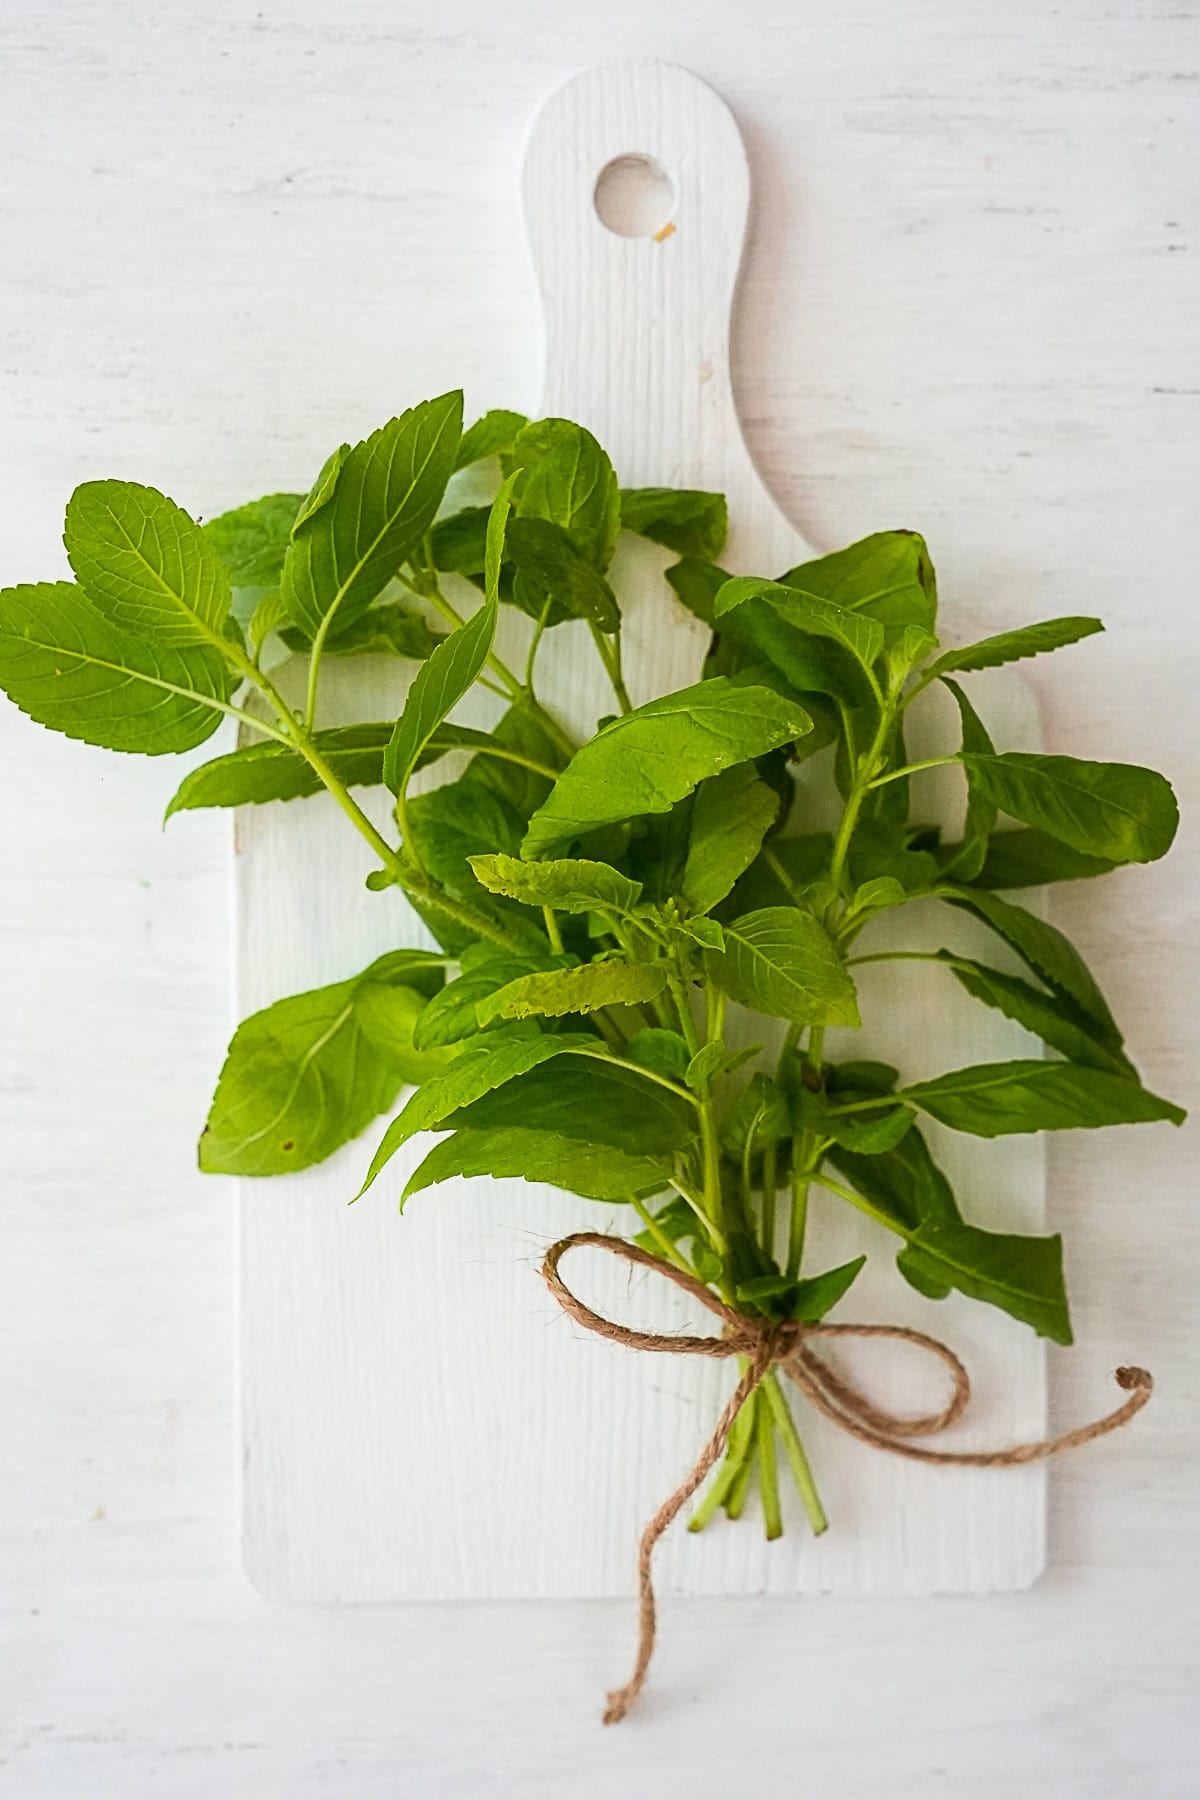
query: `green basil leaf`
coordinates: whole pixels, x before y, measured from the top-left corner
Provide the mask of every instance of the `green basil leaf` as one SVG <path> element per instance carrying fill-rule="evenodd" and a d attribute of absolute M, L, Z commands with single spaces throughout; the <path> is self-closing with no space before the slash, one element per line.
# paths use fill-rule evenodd
<path fill-rule="evenodd" d="M 93 606 L 82 590 L 67 582 L 17 586 L 0 592 L 0 685 L 17 707 L 37 722 L 64 735 L 110 749 L 152 755 L 190 750 L 212 735 L 223 717 L 217 706 L 230 696 L 230 673 L 221 651 L 206 644 L 176 648 L 159 640 L 136 638 L 117 629 Z"/>
<path fill-rule="evenodd" d="M 430 1000 L 418 1019 L 414 1034 L 414 1042 L 418 1050 L 457 1043 L 477 1035 L 481 1029 L 476 1014 L 477 1004 L 513 980 L 544 965 L 544 960 L 507 951 L 486 942 L 474 946 L 463 954 L 461 973 L 442 987 Z"/>
<path fill-rule="evenodd" d="M 467 901 L 473 910 L 502 927 L 513 948 L 538 957 L 548 950 L 540 920 L 535 924 L 527 910 L 501 897 L 488 895 L 479 885 L 467 859 L 494 850 L 497 845 L 510 854 L 518 848 L 524 822 L 503 795 L 471 777 L 471 770 L 458 780 L 408 800 L 407 815 L 410 839 L 423 866 L 441 888 Z M 457 955 L 475 940 L 470 929 L 423 900 L 413 904 L 445 949 Z"/>
<path fill-rule="evenodd" d="M 631 913 L 639 902 L 641 886 L 605 863 L 581 859 L 563 859 L 530 864 L 502 854 L 475 856 L 469 860 L 478 881 L 490 891 L 533 906 L 546 906 L 569 913 L 604 912 Z"/>
<path fill-rule="evenodd" d="M 939 676 L 956 671 L 966 672 L 991 668 L 1067 646 L 1104 629 L 1101 620 L 1088 617 L 1060 617 L 990 637 L 975 644 L 945 653 L 930 670 L 931 675 Z"/>
<path fill-rule="evenodd" d="M 880 876 L 872 879 L 855 888 L 845 918 L 861 921 L 905 903 L 910 896 L 900 881 L 892 876 Z"/>
<path fill-rule="evenodd" d="M 735 1049 L 726 1047 L 717 1040 L 702 1046 L 690 1060 L 685 1075 L 685 1084 L 694 1091 L 699 1092 L 719 1079 L 734 1072 L 757 1057 L 765 1046 L 760 1042 L 747 1045 Z"/>
<path fill-rule="evenodd" d="M 410 834 L 422 862 L 437 882 L 485 912 L 493 904 L 509 915 L 516 911 L 504 901 L 490 902 L 477 883 L 468 859 L 483 853 L 484 846 L 503 845 L 509 854 L 518 844 L 524 823 L 503 795 L 470 777 L 470 773 L 409 800 L 408 808 Z"/>
<path fill-rule="evenodd" d="M 1052 990 L 1073 1002 L 1092 1026 L 1092 1035 L 1112 1052 L 1121 1053 L 1123 1039 L 1103 996 L 1081 956 L 1061 931 L 1023 908 L 993 893 L 961 888 L 938 889 L 940 897 L 980 919 L 1001 937 Z"/>
<path fill-rule="evenodd" d="M 1042 1237 L 990 1232 L 954 1218 L 927 1221 L 916 1230 L 897 1257 L 897 1269 L 917 1291 L 930 1298 L 942 1298 L 952 1287 L 972 1298 L 998 1307 L 1051 1341 L 1068 1346 L 1073 1340 L 1063 1276 L 1061 1236 Z"/>
<path fill-rule="evenodd" d="M 689 794 L 664 813 L 647 816 L 632 823 L 626 855 L 629 872 L 642 886 L 644 901 L 661 908 L 679 895 L 686 860 L 695 795 Z M 673 918 L 678 911 L 676 904 L 671 910 Z"/>
<path fill-rule="evenodd" d="M 535 422 L 521 431 L 512 449 L 512 464 L 518 475 L 515 510 L 520 518 L 546 519 L 563 528 L 582 557 L 598 570 L 606 570 L 612 558 L 620 523 L 620 503 L 617 479 L 607 456 L 591 433 L 570 420 L 551 418 Z"/>
<path fill-rule="evenodd" d="M 792 693 L 826 695 L 852 705 L 860 702 L 862 681 L 855 659 L 836 640 L 815 635 L 779 613 L 766 598 L 750 597 L 718 621 L 721 638 L 734 647 L 736 671 L 746 670 L 752 678 L 766 681 L 760 670 L 763 663 Z"/>
<path fill-rule="evenodd" d="M 803 905 L 805 891 L 828 872 L 834 841 L 831 833 L 821 832 L 795 838 L 777 837 L 770 839 L 721 908 L 722 918 L 768 906 Z"/>
<path fill-rule="evenodd" d="M 427 971 L 435 961 L 426 953 L 411 952 L 412 965 L 384 959 L 354 979 L 286 998 L 244 1020 L 233 1037 L 199 1148 L 202 1170 L 250 1177 L 277 1174 L 311 1166 L 360 1133 L 373 1118 L 392 1104 L 403 1083 L 425 1081 L 447 1063 L 447 1052 L 419 1053 L 412 1044 L 413 1028 L 426 1001 L 423 992 L 394 978 L 409 968 Z"/>
<path fill-rule="evenodd" d="M 292 528 L 304 495 L 276 492 L 226 512 L 204 523 L 202 529 L 227 569 L 234 588 L 248 588 L 278 584 Z"/>
<path fill-rule="evenodd" d="M 716 595 L 731 577 L 727 571 L 700 557 L 686 556 L 665 571 L 666 579 L 684 606 L 710 628 L 715 628 L 716 622 L 714 607 Z"/>
<path fill-rule="evenodd" d="M 862 1255 L 848 1262 L 814 1276 L 794 1281 L 788 1299 L 786 1316 L 807 1323 L 820 1323 L 849 1289 L 866 1263 L 866 1256 Z"/>
<path fill-rule="evenodd" d="M 931 635 L 935 624 L 937 592 L 933 566 L 924 540 L 917 532 L 891 531 L 872 534 L 841 550 L 794 567 L 780 578 L 781 583 L 862 613 L 901 633 L 911 625 Z"/>
<path fill-rule="evenodd" d="M 622 528 L 649 538 L 685 556 L 711 558 L 720 554 L 728 531 L 728 513 L 724 495 L 716 492 L 667 488 L 644 488 L 620 490 L 620 523 Z"/>
<path fill-rule="evenodd" d="M 430 535 L 431 558 L 434 568 L 440 571 L 460 574 L 469 579 L 482 577 L 486 551 L 486 533 L 490 506 L 474 505 L 445 516 L 434 523 Z"/>
<path fill-rule="evenodd" d="M 712 1041 L 703 1045 L 690 1059 L 684 1076 L 685 1084 L 694 1092 L 703 1093 L 712 1081 L 722 1073 L 727 1063 L 727 1052 L 720 1041 Z"/>
<path fill-rule="evenodd" d="M 400 794 L 453 707 L 466 695 L 485 665 L 495 633 L 496 601 L 487 601 L 469 621 L 445 638 L 418 670 L 401 715 L 394 727 L 384 756 L 384 781 L 393 793 Z"/>
<path fill-rule="evenodd" d="M 864 1197 L 877 1218 L 908 1241 L 896 1260 L 898 1269 L 912 1285 L 929 1298 L 942 1298 L 952 1289 L 997 1307 L 1055 1341 L 1068 1344 L 1072 1339 L 1061 1265 L 1061 1240 L 987 1232 L 962 1220 L 947 1178 L 933 1161 L 920 1131 L 913 1127 L 894 1150 L 880 1155 L 859 1155 L 836 1146 L 828 1158 Z"/>
<path fill-rule="evenodd" d="M 402 795 L 429 739 L 473 685 L 486 664 L 495 634 L 498 611 L 498 583 L 512 483 L 511 476 L 493 502 L 488 528 L 487 561 L 487 595 L 484 604 L 472 618 L 442 641 L 418 670 L 384 758 L 384 779 L 391 792 Z"/>
<path fill-rule="evenodd" d="M 750 913 L 726 923 L 724 953 L 706 952 L 705 967 L 721 990 L 748 1007 L 797 1023 L 859 1025 L 854 985 L 829 935 L 812 915 L 792 907 L 771 907 Z"/>
<path fill-rule="evenodd" d="M 862 1091 L 871 1095 L 888 1093 L 894 1090 L 899 1080 L 899 1071 L 891 1065 L 864 1059 L 852 1059 L 841 1063 L 827 1065 L 824 1072 L 826 1090 L 831 1095 Z"/>
<path fill-rule="evenodd" d="M 70 564 L 93 605 L 120 631 L 141 640 L 175 648 L 219 644 L 232 599 L 230 576 L 213 543 L 189 515 L 155 489 L 128 482 L 106 480 L 86 483 L 75 490 L 67 507 L 64 538 Z"/>
<path fill-rule="evenodd" d="M 631 1005 L 655 999 L 666 986 L 666 971 L 660 966 L 608 959 L 568 968 L 522 975 L 479 1002 L 476 1013 L 481 1028 L 499 1019 L 520 1019 L 592 1013 L 609 1006 Z"/>
<path fill-rule="evenodd" d="M 686 919 L 679 919 L 672 922 L 671 929 L 677 936 L 708 950 L 723 951 L 725 943 L 723 929 L 716 920 L 699 915 Z"/>
<path fill-rule="evenodd" d="M 620 615 L 614 593 L 601 572 L 576 547 L 566 529 L 545 518 L 519 517 L 513 519 L 508 530 L 507 553 L 513 564 L 518 582 L 526 588 L 519 596 L 521 607 L 537 618 L 551 601 L 564 615 L 589 621 L 608 634 L 620 627 Z"/>
<path fill-rule="evenodd" d="M 482 1173 L 544 1181 L 590 1198 L 616 1200 L 643 1198 L 662 1190 L 672 1172 L 672 1154 L 692 1142 L 696 1135 L 693 1108 L 626 1071 L 589 1060 L 546 1062 L 454 1113 L 443 1123 L 454 1128 L 456 1137 L 436 1146 L 410 1180 L 405 1195 L 452 1174 Z"/>
<path fill-rule="evenodd" d="M 967 757 L 977 754 L 995 756 L 994 745 L 978 714 L 958 683 L 945 677 L 944 683 L 954 697 L 960 714 L 962 730 L 961 747 L 964 757 L 968 788 L 968 801 L 962 840 L 942 865 L 943 873 L 968 882 L 978 874 L 985 860 L 989 838 L 996 822 L 997 810 L 987 793 L 982 789 Z"/>
<path fill-rule="evenodd" d="M 566 759 L 561 746 L 533 711 L 517 703 L 503 714 L 491 732 L 493 748 L 490 754 L 476 757 L 468 772 L 470 779 L 492 788 L 526 821 L 549 794 L 554 781 L 545 771 L 559 772 Z"/>
<path fill-rule="evenodd" d="M 687 557 L 666 571 L 666 576 L 684 606 L 711 628 L 719 628 L 718 649 L 705 673 L 731 674 L 742 668 L 752 671 L 752 678 L 766 682 L 765 669 L 776 679 L 781 678 L 789 689 L 804 696 L 803 704 L 815 713 L 824 694 L 855 703 L 862 683 L 853 660 L 839 645 L 808 635 L 780 617 L 765 599 L 748 598 L 717 621 L 714 609 L 716 595 L 731 578 L 725 570 L 695 557 Z M 838 730 L 837 714 L 832 713 L 831 728 L 811 733 L 799 755 L 833 740 Z"/>
<path fill-rule="evenodd" d="M 973 879 L 973 885 L 987 889 L 1016 889 L 1061 881 L 1091 878 L 1109 872 L 1116 866 L 1112 861 L 1083 854 L 1036 830 L 1023 828 L 994 832 L 991 836 L 982 868 Z"/>
<path fill-rule="evenodd" d="M 725 898 L 756 857 L 780 809 L 776 792 L 758 777 L 753 763 L 738 763 L 697 787 L 691 812 L 687 855 L 680 888 L 681 898 L 692 911 L 705 914 Z"/>
<path fill-rule="evenodd" d="M 790 1117 L 786 1095 L 770 1078 L 760 1071 L 754 1074 L 726 1111 L 719 1128 L 720 1145 L 729 1155 L 740 1158 L 748 1152 L 754 1153 L 780 1141 L 790 1130 Z"/>
<path fill-rule="evenodd" d="M 504 409 L 494 409 L 488 411 L 463 432 L 455 461 L 455 470 L 461 470 L 479 461 L 511 451 L 520 433 L 529 422 L 523 414 Z"/>
<path fill-rule="evenodd" d="M 1003 1013 L 1074 1062 L 1106 1070 L 1136 1081 L 1136 1072 L 1126 1057 L 1097 1039 L 1090 1019 L 1068 1000 L 1041 992 L 1018 978 L 998 971 L 943 950 L 940 954 L 947 962 L 959 982 L 969 994 Z"/>
<path fill-rule="evenodd" d="M 534 814 L 521 852 L 528 859 L 540 857 L 602 825 L 666 811 L 703 781 L 733 764 L 760 756 L 810 729 L 810 718 L 796 705 L 761 687 L 739 686 L 719 676 L 654 701 L 614 721 L 575 754 L 542 807 Z"/>
<path fill-rule="evenodd" d="M 248 621 L 247 632 L 255 657 L 259 656 L 264 642 L 271 633 L 279 633 L 287 625 L 288 615 L 278 588 L 266 593 L 258 600 Z"/>
<path fill-rule="evenodd" d="M 680 1033 L 666 1028 L 648 1027 L 636 1032 L 626 1048 L 626 1057 L 654 1073 L 681 1084 L 685 1083 L 690 1057 L 685 1041 Z"/>
<path fill-rule="evenodd" d="M 403 1194 L 402 1206 L 413 1194 L 451 1178 L 484 1176 L 540 1182 L 589 1199 L 621 1203 L 651 1197 L 666 1188 L 673 1169 L 670 1157 L 629 1154 L 617 1147 L 596 1144 L 529 1125 L 511 1125 L 486 1129 L 460 1128 L 433 1148 L 410 1177 Z"/>
<path fill-rule="evenodd" d="M 1182 1109 L 1125 1078 L 1094 1068 L 1035 1059 L 974 1065 L 901 1090 L 903 1098 L 951 1128 L 983 1137 L 1163 1120 L 1180 1125 L 1186 1116 Z"/>
<path fill-rule="evenodd" d="M 857 1114 L 843 1114 L 831 1109 L 819 1096 L 801 1088 L 796 1098 L 796 1119 L 799 1124 L 822 1138 L 831 1138 L 846 1149 L 864 1155 L 877 1155 L 895 1149 L 913 1126 L 914 1114 L 904 1105 Z"/>
<path fill-rule="evenodd" d="M 828 1150 L 828 1159 L 868 1201 L 878 1217 L 893 1230 L 908 1237 L 926 1220 L 957 1219 L 959 1215 L 951 1186 L 941 1169 L 934 1162 L 920 1130 L 913 1126 L 892 1150 L 877 1154 L 860 1153 L 836 1144 Z"/>
<path fill-rule="evenodd" d="M 884 645 L 884 627 L 873 619 L 815 595 L 803 592 L 787 585 L 750 577 L 733 577 L 723 585 L 713 604 L 718 624 L 737 607 L 758 599 L 765 600 L 782 620 L 802 632 L 831 640 L 845 646 L 864 668 L 868 670 L 881 653 Z"/>
<path fill-rule="evenodd" d="M 441 1127 L 454 1113 L 543 1062 L 565 1055 L 585 1055 L 603 1060 L 606 1053 L 600 1040 L 593 1035 L 573 1034 L 534 1037 L 498 1031 L 468 1043 L 449 1066 L 418 1089 L 389 1126 L 373 1159 L 359 1196 L 368 1189 L 391 1158 L 413 1134 Z"/>
<path fill-rule="evenodd" d="M 351 445 L 343 443 L 326 458 L 309 492 L 302 500 L 292 525 L 293 535 L 304 525 L 326 507 L 333 498 L 341 472 L 351 454 Z"/>
<path fill-rule="evenodd" d="M 453 469 L 461 434 L 462 395 L 455 391 L 412 408 L 327 465 L 295 522 L 282 573 L 281 590 L 293 623 L 314 639 L 329 620 L 343 630 L 364 612 L 422 540 L 433 521 Z"/>
<path fill-rule="evenodd" d="M 321 791 L 321 781 L 299 752 L 270 740 L 246 746 L 194 768 L 183 780 L 167 808 L 163 822 L 179 811 L 215 807 L 231 807 L 311 796 Z M 386 722 L 337 728 L 315 734 L 315 747 L 346 786 L 368 786 L 382 783 L 383 752 L 394 728 Z"/>
<path fill-rule="evenodd" d="M 167 809 L 164 820 L 182 810 L 215 807 L 230 807 L 311 796 L 323 791 L 321 781 L 300 753 L 273 741 L 255 743 L 199 766 L 185 777 Z M 391 721 L 333 728 L 313 734 L 315 747 L 346 786 L 375 786 L 383 784 L 384 753 L 395 729 Z M 483 757 L 494 752 L 492 736 L 466 727 L 443 723 L 430 736 L 416 766 L 423 767 L 456 750 L 473 750 Z"/>
<path fill-rule="evenodd" d="M 638 1155 L 663 1156 L 697 1141 L 697 1117 L 694 1104 L 633 1071 L 603 1059 L 603 1046 L 593 1038 L 584 1040 L 602 1054 L 598 1062 L 590 1054 L 545 1061 L 448 1115 L 443 1125 L 454 1129 L 528 1125 L 535 1119 L 538 1128 Z"/>
<path fill-rule="evenodd" d="M 1122 864 L 1158 860 L 1170 847 L 1178 825 L 1178 808 L 1170 784 L 1157 772 L 1137 766 L 1013 752 L 994 756 L 968 755 L 962 759 L 982 793 L 1003 811 L 1080 851 Z"/>

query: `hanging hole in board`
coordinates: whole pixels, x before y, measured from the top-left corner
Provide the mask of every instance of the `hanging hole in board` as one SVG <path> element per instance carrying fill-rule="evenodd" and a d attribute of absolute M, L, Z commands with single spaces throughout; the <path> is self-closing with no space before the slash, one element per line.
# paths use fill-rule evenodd
<path fill-rule="evenodd" d="M 676 202 L 675 190 L 669 175 L 654 158 L 640 154 L 628 154 L 615 158 L 600 171 L 594 191 L 594 205 L 600 220 L 609 231 L 627 238 L 664 238 L 673 232 L 672 216 Z"/>

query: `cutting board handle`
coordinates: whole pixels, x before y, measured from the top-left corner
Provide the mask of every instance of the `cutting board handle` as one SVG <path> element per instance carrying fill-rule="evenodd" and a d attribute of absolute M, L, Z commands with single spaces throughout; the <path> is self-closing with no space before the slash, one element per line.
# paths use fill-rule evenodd
<path fill-rule="evenodd" d="M 742 437 L 731 381 L 730 321 L 748 223 L 751 183 L 744 143 L 728 107 L 706 84 L 685 69 L 656 61 L 598 66 L 572 78 L 549 97 L 532 123 L 522 181 L 528 233 L 542 296 L 545 327 L 544 416 L 565 416 L 587 426 L 609 452 L 623 486 L 680 486 L 721 491 L 729 501 L 730 533 L 720 559 L 731 572 L 779 573 L 811 552 L 765 488 Z M 671 599 L 656 570 L 641 568 L 628 548 L 621 568 L 627 661 L 636 702 L 698 679 L 708 634 Z M 652 165 L 671 185 L 662 228 L 624 236 L 601 221 L 596 202 L 597 182 L 606 167 L 629 158 Z M 583 721 L 607 710 L 612 699 L 589 659 L 561 632 L 545 654 L 568 716 Z"/>
<path fill-rule="evenodd" d="M 543 412 L 571 416 L 588 425 L 607 447 L 625 484 L 712 484 L 726 466 L 732 442 L 742 449 L 730 377 L 730 316 L 747 227 L 751 178 L 742 138 L 729 108 L 705 83 L 685 69 L 657 61 L 592 67 L 569 80 L 546 100 L 532 126 L 525 156 L 523 186 L 528 232 L 544 306 L 546 366 Z M 623 236 L 603 223 L 596 209 L 596 184 L 604 168 L 623 157 L 648 161 L 664 173 L 674 190 L 665 228 L 646 236 Z"/>

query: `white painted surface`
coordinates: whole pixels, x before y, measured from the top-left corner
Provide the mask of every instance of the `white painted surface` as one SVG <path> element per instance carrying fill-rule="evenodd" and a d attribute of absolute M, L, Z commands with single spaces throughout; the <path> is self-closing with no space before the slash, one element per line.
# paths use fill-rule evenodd
<path fill-rule="evenodd" d="M 239 1205 L 243 1559 L 253 1583 L 274 1599 L 337 1601 L 629 1595 L 640 1525 L 695 1459 L 732 1384 L 730 1368 L 695 1358 L 652 1367 L 567 1327 L 536 1273 L 542 1247 L 572 1228 L 629 1230 L 629 1214 L 519 1182 L 448 1182 L 397 1218 L 393 1200 L 428 1145 L 409 1145 L 364 1203 L 347 1212 L 370 1154 L 362 1141 L 324 1165 L 282 1182 L 244 1182 Z M 597 432 L 625 485 L 692 484 L 726 492 L 734 525 L 723 559 L 731 569 L 778 573 L 811 553 L 764 488 L 743 443 L 729 376 L 729 324 L 751 190 L 744 148 L 729 110 L 711 89 L 675 65 L 602 66 L 566 82 L 540 110 L 524 157 L 524 203 L 545 312 L 547 373 L 541 413 L 576 418 Z M 982 1591 L 1028 1587 L 1043 1568 L 1046 1469 L 947 1471 L 863 1450 L 801 1406 L 801 1422 L 836 1528 L 814 1541 L 790 1484 L 784 1483 L 785 1539 L 768 1546 L 759 1526 L 715 1521 L 703 1535 L 671 1532 L 656 1559 L 663 1594 Z M 365 892 L 371 861 L 333 804 L 248 809 L 237 822 L 239 1012 L 358 970 L 395 943 L 430 942 L 403 897 Z M 957 1442 L 975 1447 L 1026 1441 L 1045 1433 L 1045 1350 L 1025 1327 L 961 1299 L 931 1310 L 897 1277 L 889 1235 L 837 1204 L 816 1200 L 806 1268 L 819 1271 L 866 1251 L 872 1260 L 838 1316 L 907 1322 L 947 1333 L 971 1369 L 977 1401 Z M 912 1079 L 968 1063 L 1040 1053 L 1036 1041 L 926 969 L 863 970 L 864 1034 L 837 1034 L 854 1053 L 898 1057 Z M 619 564 L 627 663 L 636 702 L 698 679 L 709 634 L 674 601 L 660 570 L 674 558 L 624 539 Z M 997 1228 L 1045 1228 L 1044 1144 L 1022 1137 L 997 1148 L 943 1132 L 943 1156 L 970 1217 Z M 600 223 L 592 198 L 598 174 L 631 152 L 648 156 L 673 179 L 672 233 L 663 239 L 616 235 Z M 546 643 L 538 691 L 582 732 L 613 703 L 584 628 L 563 626 Z M 688 1313 L 666 1283 L 631 1282 L 620 1264 L 572 1265 L 607 1315 L 679 1330 Z M 409 674 L 356 664 L 335 671 L 330 718 L 385 717 L 396 710 Z M 992 935 L 929 906 L 876 929 L 862 947 L 968 945 L 992 955 Z M 900 1411 L 920 1412 L 940 1393 L 938 1370 L 905 1355 L 858 1359 L 871 1387 Z M 1036 746 L 1032 699 L 1019 671 L 1006 670 L 979 695 L 998 744 Z M 923 709 L 931 744 L 911 743 L 914 758 L 958 743 L 954 705 Z M 806 794 L 796 807 L 794 830 L 826 823 Z M 930 775 L 915 792 L 921 806 L 935 787 Z M 387 831 L 386 796 L 370 796 Z"/>
<path fill-rule="evenodd" d="M 575 19 L 539 0 L 501 15 L 460 0 L 423 23 L 375 2 L 258 16 L 232 4 L 43 6 L 10 0 L 0 20 L 5 251 L 0 281 L 0 569 L 8 581 L 54 574 L 64 494 L 87 474 L 148 475 L 207 512 L 243 497 L 263 478 L 298 484 L 329 442 L 366 429 L 410 395 L 465 381 L 474 404 L 536 403 L 541 347 L 511 173 L 533 105 L 577 66 L 631 53 L 684 60 L 722 89 L 747 137 L 759 197 L 735 340 L 738 405 L 751 446 L 788 513 L 819 548 L 894 522 L 924 527 L 963 636 L 1059 611 L 1100 610 L 1110 633 L 1031 670 L 1054 748 L 1158 763 L 1195 817 L 1197 327 L 1194 186 L 1196 19 L 1191 5 L 894 7 L 865 0 L 837 12 L 700 0 L 675 24 L 625 0 Z M 1066 1232 L 1079 1346 L 1053 1355 L 1052 1419 L 1064 1425 L 1103 1407 L 1118 1357 L 1153 1366 L 1160 1392 L 1133 1432 L 1054 1469 L 1049 1572 L 1031 1594 L 1003 1599 L 671 1602 L 653 1692 L 619 1733 L 594 1725 L 599 1692 L 626 1667 L 628 1603 L 302 1608 L 263 1603 L 236 1573 L 228 1194 L 192 1172 L 191 1141 L 229 1030 L 225 825 L 201 818 L 156 831 L 178 767 L 109 758 L 35 731 L 5 709 L 1 910 L 5 970 L 0 1111 L 4 1259 L 0 1267 L 0 1794 L 8 1798 L 275 1796 L 724 1796 L 750 1781 L 845 1796 L 1190 1800 L 1196 1652 L 1196 1208 L 1189 1137 L 1162 1126 L 1051 1143 L 1052 1222 Z M 1194 1105 L 1198 1057 L 1193 836 L 1163 865 L 1055 896 L 1055 913 L 1097 967 L 1149 1082 Z"/>

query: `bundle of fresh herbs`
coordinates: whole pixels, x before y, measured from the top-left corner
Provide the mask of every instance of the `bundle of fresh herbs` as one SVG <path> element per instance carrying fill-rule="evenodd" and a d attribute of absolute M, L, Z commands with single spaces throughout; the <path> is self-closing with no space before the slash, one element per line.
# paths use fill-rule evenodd
<path fill-rule="evenodd" d="M 66 510 L 65 547 L 76 578 L 0 592 L 0 687 L 40 724 L 114 751 L 190 752 L 232 716 L 250 741 L 187 774 L 168 811 L 265 803 L 328 792 L 379 860 L 370 887 L 406 896 L 427 929 L 429 948 L 399 947 L 333 986 L 279 1000 L 236 1030 L 199 1148 L 204 1170 L 246 1176 L 282 1174 L 321 1160 L 416 1088 L 386 1129 L 366 1176 L 369 1187 L 414 1134 L 442 1133 L 406 1181 L 404 1199 L 451 1177 L 520 1177 L 627 1207 L 636 1244 L 752 1321 L 818 1323 L 852 1285 L 864 1259 L 817 1271 L 804 1266 L 807 1197 L 816 1185 L 895 1234 L 901 1275 L 931 1300 L 958 1289 L 1065 1345 L 1071 1337 L 1059 1239 L 985 1231 L 965 1218 L 921 1131 L 922 1118 L 981 1137 L 1183 1117 L 1142 1085 L 1095 979 L 1062 933 L 1008 895 L 1163 856 L 1177 828 L 1172 789 L 1158 773 L 1132 765 L 996 750 L 967 692 L 971 673 L 1066 646 L 1102 628 L 1092 617 L 1054 618 L 959 649 L 938 649 L 934 571 L 922 538 L 888 531 L 765 580 L 720 569 L 727 513 L 717 493 L 622 488 L 601 446 L 576 423 L 491 412 L 463 433 L 460 393 L 422 403 L 326 461 L 308 495 L 272 494 L 201 526 L 153 488 L 107 479 L 78 487 Z M 857 966 L 908 955 L 1042 1039 L 1052 1055 L 959 1068 L 913 1084 L 879 1061 L 829 1059 L 826 1030 L 858 1025 Z M 697 682 L 633 708 L 622 675 L 621 605 L 607 575 L 620 531 L 645 535 L 681 557 L 666 573 L 676 597 L 712 631 Z M 816 1530 L 826 1522 L 777 1369 L 749 1394 L 694 1523 L 740 1510 L 755 1470 L 768 1537 L 780 1533 L 778 1445 Z M 570 622 L 591 641 L 612 687 L 614 713 L 580 742 L 544 704 L 535 684 L 539 646 Z M 400 718 L 322 728 L 318 710 L 329 657 L 408 657 L 417 667 Z M 974 916 L 1023 974 L 960 954 L 872 947 L 872 924 L 920 899 Z M 933 762 L 959 765 L 966 786 L 965 824 L 954 842 L 910 811 L 910 776 Z M 940 681 L 961 714 L 961 747 L 913 764 L 904 745 L 910 707 Z M 793 767 L 824 755 L 841 817 L 828 832 L 796 813 Z M 458 470 L 494 468 L 500 488 L 491 506 L 448 503 Z M 501 608 L 525 615 L 524 663 L 515 671 L 494 647 Z M 489 732 L 450 718 L 476 686 L 504 705 Z M 284 655 L 307 660 L 307 703 L 295 711 L 274 678 Z M 394 831 L 378 830 L 351 791 L 382 784 L 394 798 Z M 414 773 L 447 756 L 464 766 L 454 779 L 414 794 Z M 464 618 L 464 579 L 483 593 Z"/>

